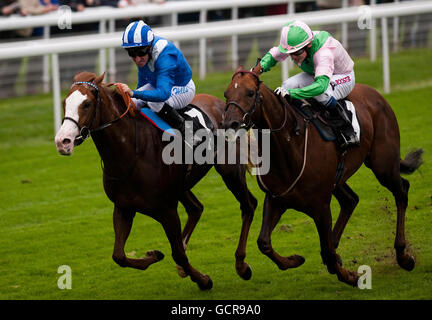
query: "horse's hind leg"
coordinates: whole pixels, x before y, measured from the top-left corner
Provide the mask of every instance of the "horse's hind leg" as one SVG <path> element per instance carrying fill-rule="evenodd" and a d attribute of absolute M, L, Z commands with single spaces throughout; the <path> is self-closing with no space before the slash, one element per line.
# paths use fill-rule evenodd
<path fill-rule="evenodd" d="M 271 234 L 280 219 L 281 215 L 287 209 L 276 200 L 271 198 L 270 196 L 266 195 L 264 204 L 263 215 L 263 219 L 260 234 L 257 242 L 259 248 L 262 253 L 270 258 L 281 270 L 285 270 L 289 268 L 295 268 L 303 264 L 305 260 L 304 258 L 298 255 L 294 255 L 286 257 L 282 257 L 275 251 L 273 249 L 271 242 Z"/>
<path fill-rule="evenodd" d="M 245 173 L 246 171 L 245 166 L 239 165 L 215 165 L 215 168 L 222 177 L 224 182 L 228 188 L 240 203 L 240 207 L 242 215 L 242 225 L 240 237 L 237 249 L 235 253 L 236 263 L 236 270 L 239 276 L 245 280 L 250 280 L 252 273 L 250 266 L 244 261 L 246 256 L 246 247 L 248 235 L 251 223 L 252 223 L 255 209 L 257 205 L 257 201 L 247 187 Z"/>
<path fill-rule="evenodd" d="M 392 192 L 395 199 L 397 210 L 397 224 L 395 241 L 394 246 L 396 251 L 397 261 L 400 267 L 408 271 L 414 270 L 415 262 L 415 258 L 406 252 L 405 225 L 405 214 L 408 203 L 408 198 L 409 182 L 400 176 L 400 165 L 398 160 L 391 170 L 385 168 L 389 168 L 388 164 L 382 164 L 380 167 L 373 163 L 371 164 L 371 168 L 379 181 L 382 185 Z"/>
<path fill-rule="evenodd" d="M 161 213 L 161 219 L 159 220 L 163 227 L 171 246 L 172 252 L 172 256 L 176 264 L 182 268 L 186 274 L 190 276 L 191 280 L 197 284 L 201 290 L 208 290 L 212 288 L 212 281 L 208 275 L 204 275 L 195 269 L 190 265 L 184 249 L 181 233 L 181 225 L 179 217 L 176 209 L 168 209 Z"/>
<path fill-rule="evenodd" d="M 188 218 L 184 227 L 182 234 L 183 244 L 186 251 L 187 244 L 191 236 L 191 235 L 199 220 L 203 211 L 203 206 L 201 203 L 189 189 L 181 196 L 179 200 L 185 208 Z"/>
<path fill-rule="evenodd" d="M 357 194 L 345 183 L 336 188 L 333 193 L 340 205 L 341 209 L 337 220 L 333 229 L 333 234 L 334 248 L 337 249 L 340 241 L 341 236 L 350 218 L 352 213 L 357 205 L 359 201 Z"/>
<path fill-rule="evenodd" d="M 200 218 L 203 211 L 203 206 L 201 203 L 189 189 L 181 196 L 179 200 L 185 208 L 188 218 L 184 227 L 182 234 L 182 240 L 185 251 L 186 250 L 188 242 L 194 229 L 196 226 Z M 180 277 L 185 277 L 188 275 L 184 272 L 183 268 L 177 265 L 178 273 Z"/>
<path fill-rule="evenodd" d="M 124 250 L 125 244 L 130 232 L 135 214 L 135 212 L 128 210 L 121 209 L 116 206 L 114 206 L 113 221 L 115 234 L 115 238 L 114 251 L 112 257 L 115 262 L 122 267 L 130 267 L 143 270 L 147 269 L 149 265 L 150 265 L 163 259 L 164 255 L 158 250 L 148 251 L 145 257 L 138 259 L 133 259 L 126 257 Z"/>
<path fill-rule="evenodd" d="M 388 141 L 380 141 L 380 143 L 375 141 L 370 155 L 367 162 L 368 167 L 372 170 L 379 182 L 391 192 L 394 196 L 397 209 L 397 224 L 395 241 L 394 246 L 396 251 L 397 261 L 400 267 L 406 270 L 410 271 L 414 268 L 415 264 L 414 258 L 406 252 L 405 225 L 405 214 L 408 203 L 408 198 L 409 182 L 400 176 L 401 168 L 401 164 L 399 148 L 399 143 L 395 144 L 388 143 Z"/>

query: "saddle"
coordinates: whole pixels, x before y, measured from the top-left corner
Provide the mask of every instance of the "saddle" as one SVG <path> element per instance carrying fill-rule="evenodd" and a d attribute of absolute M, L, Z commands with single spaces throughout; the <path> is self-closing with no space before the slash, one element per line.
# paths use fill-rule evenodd
<path fill-rule="evenodd" d="M 337 140 L 337 129 L 331 125 L 332 121 L 329 121 L 329 114 L 325 107 L 314 99 L 307 99 L 308 104 L 304 104 L 301 108 L 294 106 L 298 112 L 305 116 L 316 128 L 320 134 L 324 141 L 333 141 Z M 351 101 L 347 99 L 339 100 L 340 105 L 344 108 L 348 116 L 356 134 L 359 139 L 360 135 L 360 125 L 354 106 Z"/>
<path fill-rule="evenodd" d="M 209 132 L 213 133 L 215 128 L 209 117 L 197 106 L 192 104 L 190 104 L 185 107 L 176 111 L 187 121 L 193 121 L 198 122 L 205 129 L 209 130 Z M 144 116 L 147 120 L 159 129 L 172 135 L 175 136 L 175 133 L 172 127 L 162 119 L 153 111 L 149 107 L 145 107 L 140 109 L 140 114 Z"/>

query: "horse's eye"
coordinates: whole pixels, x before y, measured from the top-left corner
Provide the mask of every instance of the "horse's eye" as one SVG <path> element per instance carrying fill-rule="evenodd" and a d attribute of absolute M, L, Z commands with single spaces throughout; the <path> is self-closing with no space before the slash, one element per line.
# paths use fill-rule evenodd
<path fill-rule="evenodd" d="M 83 103 L 83 107 L 84 109 L 88 109 L 90 106 L 91 105 L 89 101 L 87 101 Z"/>
<path fill-rule="evenodd" d="M 249 91 L 248 94 L 249 97 L 253 97 L 254 95 L 254 91 Z"/>

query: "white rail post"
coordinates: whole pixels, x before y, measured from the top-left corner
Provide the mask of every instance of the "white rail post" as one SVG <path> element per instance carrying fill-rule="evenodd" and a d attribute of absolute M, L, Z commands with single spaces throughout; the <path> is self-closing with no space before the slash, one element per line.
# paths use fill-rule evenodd
<path fill-rule="evenodd" d="M 52 82 L 53 100 L 54 122 L 54 133 L 56 134 L 60 128 L 61 124 L 61 111 L 60 84 L 60 80 L 59 63 L 58 54 L 55 53 L 51 55 Z"/>
<path fill-rule="evenodd" d="M 375 63 L 377 54 L 376 49 L 376 19 L 372 19 L 371 21 L 370 38 L 370 58 L 373 63 L 374 61 Z M 376 4 L 376 0 L 370 0 L 370 4 L 371 6 L 375 6 Z"/>
<path fill-rule="evenodd" d="M 389 61 L 389 51 L 388 38 L 387 17 L 382 17 L 381 20 L 382 41 L 382 45 L 383 67 L 383 81 L 384 93 L 390 93 L 390 82 Z"/>
<path fill-rule="evenodd" d="M 398 51 L 399 41 L 399 16 L 395 16 L 393 19 L 393 51 L 396 52 Z M 399 0 L 394 0 L 395 3 L 399 3 L 401 1 Z"/>
<path fill-rule="evenodd" d="M 236 35 L 232 35 L 231 39 L 232 59 L 232 70 L 234 71 L 238 66 L 239 59 L 238 50 L 238 35 L 234 34 Z M 233 7 L 232 10 L 232 20 L 237 20 L 238 18 L 238 7 Z"/>
<path fill-rule="evenodd" d="M 207 52 L 206 47 L 206 38 L 200 38 L 199 43 L 199 59 L 200 63 L 199 64 L 199 71 L 200 79 L 205 79 L 206 73 Z M 200 24 L 202 24 L 206 23 L 207 17 L 207 11 L 205 10 L 201 10 L 200 13 Z"/>
<path fill-rule="evenodd" d="M 343 47 L 346 48 L 348 47 L 348 24 L 347 22 L 343 22 L 341 26 L 342 32 L 341 38 Z M 342 8 L 344 9 L 348 8 L 348 0 L 342 0 Z"/>
<path fill-rule="evenodd" d="M 171 15 L 171 26 L 176 27 L 174 26 L 178 26 L 178 13 L 176 12 L 172 12 Z M 178 41 L 174 41 L 175 46 L 180 49 L 180 42 Z"/>
<path fill-rule="evenodd" d="M 282 60 L 281 67 L 281 76 L 282 82 L 288 79 L 289 77 L 289 68 L 290 70 L 293 66 L 293 63 L 291 59 L 292 58 L 290 58 L 283 61 Z M 295 13 L 295 0 L 290 0 L 288 3 L 287 7 L 287 11 L 288 15 L 296 14 Z M 281 28 L 282 30 L 282 25 Z"/>
<path fill-rule="evenodd" d="M 109 69 L 108 76 L 109 82 L 115 82 L 116 72 L 115 50 L 115 48 L 110 48 L 108 49 L 109 59 Z M 115 19 L 110 19 L 109 22 L 109 32 L 111 33 L 115 32 Z"/>
<path fill-rule="evenodd" d="M 43 55 L 43 73 L 42 77 L 43 85 L 43 91 L 44 93 L 48 93 L 50 89 L 50 76 L 49 72 L 50 66 L 50 58 L 48 54 Z M 47 41 L 50 37 L 50 26 L 46 25 L 43 30 L 43 38 Z"/>
<path fill-rule="evenodd" d="M 99 50 L 99 74 L 101 74 L 106 71 L 106 50 L 107 49 L 103 48 Z M 102 36 L 106 33 L 106 20 L 101 20 L 99 23 L 99 35 Z"/>

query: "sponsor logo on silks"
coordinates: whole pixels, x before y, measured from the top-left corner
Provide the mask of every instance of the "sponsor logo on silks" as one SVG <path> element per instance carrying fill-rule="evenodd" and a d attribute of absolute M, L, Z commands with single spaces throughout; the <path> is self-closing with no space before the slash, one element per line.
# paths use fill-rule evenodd
<path fill-rule="evenodd" d="M 350 76 L 346 76 L 346 77 L 340 79 L 336 79 L 334 83 L 334 87 L 335 86 L 345 83 L 350 82 L 351 80 Z"/>
<path fill-rule="evenodd" d="M 177 87 L 172 89 L 172 93 L 176 95 L 179 94 L 183 94 L 188 92 L 188 88 L 186 87 Z"/>

